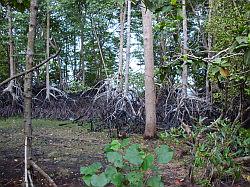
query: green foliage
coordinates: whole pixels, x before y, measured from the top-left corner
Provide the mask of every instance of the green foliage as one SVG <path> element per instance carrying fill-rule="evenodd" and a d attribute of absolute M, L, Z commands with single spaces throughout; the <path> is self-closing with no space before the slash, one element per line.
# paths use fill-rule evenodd
<path fill-rule="evenodd" d="M 150 187 L 164 187 L 164 186 L 163 182 L 162 182 L 160 177 L 158 176 L 152 176 L 154 177 L 150 177 L 147 182 L 147 185 Z"/>
<path fill-rule="evenodd" d="M 70 92 L 77 92 L 75 93 L 79 92 L 84 91 L 90 88 L 88 87 L 87 87 L 81 82 L 83 81 L 72 81 L 70 87 L 69 88 Z"/>
<path fill-rule="evenodd" d="M 22 12 L 26 9 L 28 9 L 30 4 L 30 0 L 0 0 L 0 4 L 4 6 L 10 5 L 12 7 Z"/>
<path fill-rule="evenodd" d="M 180 127 L 176 128 L 172 128 L 168 131 L 167 131 L 160 133 L 160 139 L 163 140 L 173 140 L 177 143 L 179 143 L 179 140 L 182 138 L 187 138 L 187 137 L 186 133 L 184 129 Z"/>
<path fill-rule="evenodd" d="M 197 180 L 197 182 L 204 186 L 209 186 L 212 177 L 215 176 L 219 180 L 224 180 L 228 178 L 235 180 L 239 179 L 240 175 L 240 165 L 234 161 L 234 157 L 235 158 L 248 155 L 250 152 L 250 139 L 250 135 L 249 131 L 241 128 L 239 124 L 235 125 L 225 120 L 220 120 L 214 128 L 215 130 L 206 134 L 203 138 L 199 143 L 195 145 L 195 154 L 194 165 L 197 172 L 203 170 L 207 174 Z M 198 140 L 197 139 L 197 135 L 205 129 L 198 127 L 194 139 Z"/>
<path fill-rule="evenodd" d="M 7 51 L 4 47 L 4 46 L 0 44 L 0 81 L 2 81 L 8 78 L 9 74 L 8 59 L 7 55 Z"/>
<path fill-rule="evenodd" d="M 126 150 L 124 158 L 126 160 L 130 163 L 136 165 L 140 165 L 144 162 L 143 161 L 144 152 L 140 151 L 139 153 L 139 146 L 138 144 L 134 144 L 130 146 L 126 149 Z"/>
<path fill-rule="evenodd" d="M 240 35 L 248 29 L 248 25 L 247 23 L 249 19 L 248 14 L 247 16 L 248 9 L 246 5 L 248 1 L 244 0 L 237 1 L 237 5 L 234 1 L 228 0 L 214 0 L 212 7 L 213 11 L 212 12 L 212 18 L 210 22 L 208 23 L 207 28 L 208 33 L 210 33 L 215 41 L 214 46 L 213 44 L 214 49 L 218 50 L 222 50 L 225 46 L 229 46 L 232 45 L 236 37 Z"/>
<path fill-rule="evenodd" d="M 109 144 L 105 147 L 106 155 L 107 159 L 109 163 L 108 167 L 102 172 L 100 171 L 101 167 L 100 163 L 95 163 L 89 166 L 85 167 L 81 167 L 80 171 L 83 176 L 83 180 L 87 186 L 92 186 L 101 187 L 107 184 L 112 184 L 118 187 L 132 186 L 141 187 L 145 186 L 152 187 L 162 187 L 164 186 L 162 182 L 161 177 L 159 170 L 156 165 L 156 163 L 163 164 L 167 164 L 173 157 L 173 151 L 166 145 L 162 145 L 156 148 L 153 153 L 149 150 L 143 147 L 138 144 L 130 144 L 128 138 L 122 141 L 114 140 Z M 147 176 L 150 171 L 153 175 L 149 177 Z"/>
<path fill-rule="evenodd" d="M 230 63 L 227 63 L 229 62 L 220 58 L 218 58 L 214 60 L 209 70 L 210 70 L 210 74 L 211 78 L 217 78 L 222 79 L 222 77 L 226 78 L 227 76 L 228 78 L 229 74 L 228 70 L 230 66 Z"/>
<path fill-rule="evenodd" d="M 155 150 L 158 156 L 157 161 L 159 162 L 157 163 L 165 164 L 169 162 L 172 158 L 173 157 L 173 153 L 170 148 L 166 145 L 162 145 L 161 147 L 156 148 L 156 150 Z"/>
<path fill-rule="evenodd" d="M 249 129 L 241 128 L 241 124 L 234 124 L 226 120 L 221 120 L 216 123 L 211 128 L 204 127 L 203 122 L 205 118 L 200 118 L 194 127 L 192 133 L 190 137 L 187 136 L 182 128 L 172 128 L 169 132 L 161 133 L 160 138 L 163 140 L 174 140 L 179 143 L 181 137 L 186 141 L 190 142 L 190 139 L 195 142 L 192 148 L 194 157 L 193 163 L 191 163 L 194 167 L 194 176 L 193 176 L 196 181 L 196 183 L 202 186 L 212 186 L 211 180 L 214 176 L 218 180 L 236 180 L 240 178 L 241 174 L 241 165 L 234 160 L 235 158 L 242 157 L 249 155 L 250 151 L 250 133 Z"/>

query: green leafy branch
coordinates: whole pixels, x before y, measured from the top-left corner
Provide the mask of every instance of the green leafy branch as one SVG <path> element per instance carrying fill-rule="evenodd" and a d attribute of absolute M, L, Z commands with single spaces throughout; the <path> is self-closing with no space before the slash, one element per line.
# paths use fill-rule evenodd
<path fill-rule="evenodd" d="M 166 145 L 162 145 L 155 148 L 153 153 L 147 149 L 138 144 L 130 144 L 128 138 L 122 141 L 114 140 L 106 146 L 105 150 L 107 159 L 109 164 L 105 170 L 106 171 L 101 171 L 102 167 L 101 163 L 97 162 L 90 165 L 86 167 L 81 167 L 80 171 L 83 176 L 84 183 L 88 186 L 102 187 L 108 184 L 112 184 L 118 187 L 127 186 L 134 186 L 163 187 L 164 185 L 162 181 L 159 168 L 158 169 L 157 164 L 167 164 L 173 157 L 173 151 Z"/>

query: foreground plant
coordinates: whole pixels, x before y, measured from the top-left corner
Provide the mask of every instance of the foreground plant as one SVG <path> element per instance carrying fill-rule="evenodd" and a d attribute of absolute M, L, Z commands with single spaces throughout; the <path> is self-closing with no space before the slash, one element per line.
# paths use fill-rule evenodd
<path fill-rule="evenodd" d="M 164 141 L 171 141 L 175 143 L 184 143 L 190 146 L 190 154 L 191 152 L 189 175 L 191 182 L 204 186 L 219 186 L 223 183 L 231 183 L 236 181 L 241 178 L 248 180 L 243 173 L 245 164 L 249 163 L 250 143 L 250 130 L 242 128 L 240 123 L 235 123 L 228 120 L 219 119 L 208 126 L 203 125 L 206 118 L 200 118 L 192 128 L 192 132 L 188 134 L 183 127 L 173 128 L 169 131 L 160 134 L 160 138 Z"/>
<path fill-rule="evenodd" d="M 108 163 L 109 163 L 107 167 L 103 172 L 102 168 L 102 164 L 99 162 L 94 163 L 86 167 L 81 167 L 80 171 L 83 175 L 83 179 L 84 183 L 88 186 L 102 187 L 108 184 L 112 184 L 117 187 L 130 186 L 134 186 L 139 187 L 143 186 L 154 187 L 163 187 L 164 185 L 162 181 L 160 169 L 157 167 L 157 163 L 160 164 L 167 164 L 173 157 L 173 151 L 166 145 L 162 145 L 156 148 L 155 148 L 153 152 L 146 148 L 138 144 L 130 144 L 128 138 L 122 141 L 114 140 L 109 144 L 106 147 L 105 151 Z"/>
<path fill-rule="evenodd" d="M 204 175 L 200 178 L 197 182 L 205 186 L 209 186 L 213 183 L 219 183 L 222 181 L 226 182 L 228 181 L 234 181 L 240 178 L 241 174 L 241 164 L 236 159 L 249 155 L 250 149 L 249 150 L 250 144 L 249 131 L 240 127 L 240 124 L 233 125 L 230 121 L 221 120 L 214 126 L 213 132 L 206 133 L 206 135 L 198 144 L 197 142 L 194 155 L 195 157 L 194 162 L 194 166 L 199 170 L 205 169 Z"/>

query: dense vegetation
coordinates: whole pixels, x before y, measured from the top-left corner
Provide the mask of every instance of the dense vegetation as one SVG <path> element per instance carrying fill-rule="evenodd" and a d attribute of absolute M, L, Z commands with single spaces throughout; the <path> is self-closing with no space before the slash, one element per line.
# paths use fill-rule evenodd
<path fill-rule="evenodd" d="M 111 138 L 123 138 L 136 134 L 144 134 L 144 138 L 159 138 L 164 141 L 186 144 L 190 147 L 189 171 L 187 175 L 190 182 L 206 186 L 220 184 L 224 182 L 242 180 L 243 173 L 249 169 L 250 89 L 249 71 L 250 61 L 250 4 L 248 0 L 195 0 L 146 0 L 142 1 L 132 0 L 54 0 L 38 1 L 34 0 L 12 1 L 0 0 L 0 83 L 0 114 L 3 118 L 24 114 L 25 134 L 29 145 L 32 137 L 31 118 L 69 120 L 83 126 L 90 126 L 91 131 L 107 131 Z M 139 186 L 149 184 L 141 179 L 148 175 L 138 175 L 154 166 L 149 150 L 143 151 L 138 144 L 132 144 L 128 149 L 133 148 L 141 162 L 136 169 L 119 167 L 113 160 L 110 167 L 120 180 L 113 179 L 98 173 L 101 168 L 98 163 L 93 172 L 86 174 L 86 167 L 83 172 L 87 185 L 95 185 L 91 183 L 91 177 L 101 177 L 104 181 L 100 187 L 110 182 L 119 186 L 131 184 Z M 111 154 L 116 154 L 115 160 L 119 157 L 121 162 L 130 162 L 122 154 L 127 151 L 119 144 L 119 149 L 107 152 L 108 162 Z M 135 183 L 125 176 L 128 171 L 135 171 L 139 178 Z M 157 175 L 149 186 L 162 186 L 161 175 Z M 152 162 L 144 171 L 143 162 Z M 69 124 L 65 121 L 60 126 Z"/>

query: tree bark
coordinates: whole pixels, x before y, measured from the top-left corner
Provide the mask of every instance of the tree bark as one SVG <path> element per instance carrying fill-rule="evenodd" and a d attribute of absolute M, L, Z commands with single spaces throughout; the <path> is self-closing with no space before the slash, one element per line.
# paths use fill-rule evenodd
<path fill-rule="evenodd" d="M 83 45 L 84 39 L 83 32 L 81 29 L 81 34 L 80 38 L 81 42 L 80 45 L 81 43 L 80 48 L 80 58 L 81 72 L 82 76 L 81 80 L 83 87 L 85 84 L 85 69 L 84 54 L 84 43 Z"/>
<path fill-rule="evenodd" d="M 118 73 L 118 81 L 117 79 L 118 85 L 118 92 L 121 92 L 123 87 L 123 53 L 124 37 L 124 27 L 126 12 L 126 7 L 127 1 L 125 1 L 125 7 L 121 6 L 120 17 L 120 39 L 119 52 L 119 56 Z"/>
<path fill-rule="evenodd" d="M 15 71 L 14 66 L 15 68 L 14 61 L 14 49 L 13 38 L 12 25 L 12 21 L 11 8 L 8 4 L 7 9 L 8 24 L 8 28 L 9 42 L 9 57 L 10 73 L 10 77 L 13 77 L 15 73 Z M 12 83 L 13 85 L 13 81 L 11 81 Z"/>
<path fill-rule="evenodd" d="M 25 74 L 24 81 L 24 130 L 25 136 L 27 139 L 27 149 L 25 157 L 29 160 L 32 158 L 32 119 L 31 121 L 32 113 L 31 103 L 32 101 L 32 72 Z M 37 6 L 37 0 L 31 0 L 30 5 L 30 19 L 29 23 L 28 42 L 26 56 L 26 70 L 32 69 L 34 51 L 35 33 L 36 24 Z M 29 170 L 30 169 L 30 165 L 28 163 L 27 169 Z M 26 186 L 28 185 L 26 182 Z"/>
<path fill-rule="evenodd" d="M 125 76 L 125 80 L 124 95 L 126 96 L 128 92 L 129 86 L 129 73 L 130 57 L 130 49 L 131 33 L 131 0 L 127 0 L 127 36 L 126 57 L 126 61 Z"/>
<path fill-rule="evenodd" d="M 144 135 L 145 138 L 152 138 L 155 136 L 156 128 L 156 97 L 155 93 L 154 76 L 154 69 L 153 48 L 153 44 L 152 23 L 152 17 L 151 13 L 149 9 L 146 9 L 144 4 L 142 4 L 142 9 L 141 7 L 142 12 L 143 26 L 144 50 L 145 70 L 145 105 L 146 119 L 146 123 Z"/>
<path fill-rule="evenodd" d="M 85 65 L 86 67 L 84 60 L 84 31 L 83 33 L 85 20 L 86 19 L 85 17 L 86 13 L 85 14 L 84 11 L 85 9 L 85 13 L 86 11 L 86 5 L 81 3 L 81 4 L 78 5 L 79 11 L 80 16 L 81 14 L 80 29 L 80 38 L 81 42 L 80 43 L 80 68 L 81 80 L 83 87 L 85 84 L 85 78 L 86 80 L 85 76 L 86 72 L 85 71 Z"/>
<path fill-rule="evenodd" d="M 210 89 L 209 73 L 210 63 L 207 63 L 206 80 L 206 101 L 207 103 L 211 103 L 212 101 L 212 95 Z M 212 37 L 210 33 L 208 35 L 208 41 L 207 39 L 208 47 L 208 58 L 210 59 L 212 56 L 212 51 L 211 53 L 212 47 Z M 213 0 L 208 0 L 209 2 L 209 9 L 208 18 L 208 22 L 211 22 L 212 10 L 212 6 Z"/>
<path fill-rule="evenodd" d="M 49 51 L 50 43 L 50 17 L 49 2 L 47 2 L 47 17 L 46 34 L 46 57 L 49 58 L 50 54 L 50 49 Z M 50 100 L 50 82 L 49 69 L 49 65 L 50 61 L 49 60 L 46 64 L 46 99 Z"/>
<path fill-rule="evenodd" d="M 187 96 L 187 91 L 188 77 L 187 60 L 187 55 L 188 47 L 187 43 L 188 39 L 187 30 L 187 22 L 186 5 L 186 0 L 182 0 L 182 6 L 183 22 L 183 55 L 184 61 L 183 59 L 182 81 L 182 96 L 185 97 Z"/>
<path fill-rule="evenodd" d="M 9 49 L 9 76 L 12 77 L 14 76 L 15 72 L 14 55 L 14 47 L 13 40 L 12 23 L 12 15 L 11 8 L 8 4 L 7 8 L 7 12 L 8 26 L 8 35 L 9 39 L 8 43 Z M 9 92 L 12 96 L 13 100 L 13 104 L 12 102 L 13 105 L 16 98 L 16 94 L 13 92 L 14 80 L 14 79 L 10 81 L 8 85 L 3 91 L 4 92 Z"/>

